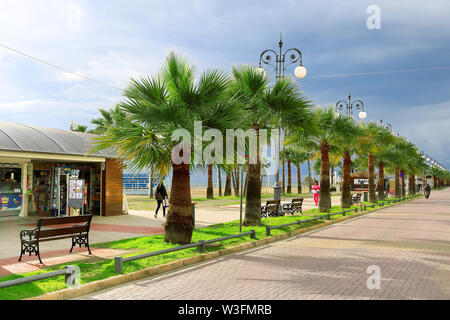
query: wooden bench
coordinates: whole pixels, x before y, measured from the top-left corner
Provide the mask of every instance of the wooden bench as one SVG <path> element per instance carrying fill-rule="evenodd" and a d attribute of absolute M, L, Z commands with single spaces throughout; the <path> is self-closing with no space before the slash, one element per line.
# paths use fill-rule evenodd
<path fill-rule="evenodd" d="M 79 216 L 60 217 L 48 218 L 42 218 L 37 221 L 37 228 L 30 230 L 23 230 L 20 232 L 21 250 L 19 261 L 21 261 L 22 256 L 26 253 L 30 254 L 35 253 L 38 257 L 41 264 L 42 264 L 39 247 L 40 242 L 72 238 L 72 246 L 70 250 L 71 253 L 75 245 L 79 245 L 80 249 L 82 245 L 88 248 L 89 255 L 91 253 L 89 245 L 89 232 L 92 215 L 81 215 Z M 51 228 L 42 230 L 42 227 L 49 227 L 52 226 Z M 53 227 L 54 226 L 61 226 L 59 227 Z"/>
<path fill-rule="evenodd" d="M 289 214 L 293 215 L 295 213 L 301 212 L 299 213 L 302 214 L 302 204 L 304 199 L 302 198 L 295 198 L 297 199 L 292 199 L 291 203 L 289 203 L 283 204 L 283 210 L 284 214 Z"/>
<path fill-rule="evenodd" d="M 261 216 L 265 218 L 271 216 L 277 216 L 279 215 L 278 210 L 279 212 L 280 200 L 270 200 L 266 202 L 266 205 L 261 207 Z"/>
<path fill-rule="evenodd" d="M 362 194 L 360 193 L 356 194 L 353 194 L 351 200 L 352 205 L 362 202 L 361 201 Z"/>

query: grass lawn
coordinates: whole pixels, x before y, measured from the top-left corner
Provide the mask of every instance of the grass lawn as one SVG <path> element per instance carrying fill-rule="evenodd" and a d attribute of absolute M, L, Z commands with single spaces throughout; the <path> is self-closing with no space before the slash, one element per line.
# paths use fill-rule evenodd
<path fill-rule="evenodd" d="M 219 206 L 236 205 L 240 204 L 240 198 L 233 195 L 231 196 L 214 196 L 214 199 L 207 199 L 206 196 L 202 196 L 197 193 L 192 195 L 192 201 L 197 203 L 197 207 Z M 157 204 L 156 200 L 145 195 L 127 195 L 128 206 L 130 210 L 142 210 L 155 211 Z M 282 201 L 289 201 L 293 198 L 301 197 L 302 198 L 312 198 L 312 195 L 309 193 L 304 193 L 300 194 L 296 193 L 292 193 L 290 194 L 281 194 Z M 266 200 L 273 199 L 273 194 L 261 194 L 261 199 Z M 336 194 L 332 194 L 332 196 L 338 195 L 337 192 Z M 245 199 L 245 196 L 242 198 Z"/>
<path fill-rule="evenodd" d="M 72 262 L 46 268 L 42 270 L 18 275 L 11 275 L 0 278 L 0 281 L 4 281 L 62 269 L 67 265 L 75 265 L 79 267 L 81 272 L 81 284 L 103 279 L 116 275 L 114 271 L 114 259 L 105 260 L 98 262 Z M 26 284 L 0 289 L 0 299 L 7 300 L 16 300 L 35 296 L 66 288 L 63 276 Z M 155 235 L 151 236 L 141 237 L 91 245 L 91 247 L 133 250 L 128 256 L 165 249 L 177 246 L 163 242 L 163 235 Z M 127 273 L 188 257 L 201 255 L 196 247 L 171 253 L 124 263 L 123 270 Z M 303 216 L 290 216 L 263 218 L 261 226 L 242 227 L 242 232 L 247 232 L 253 229 L 256 233 L 256 240 L 266 237 L 265 226 L 276 226 L 310 218 L 318 214 L 326 217 L 327 214 L 319 213 L 317 208 L 303 212 Z M 239 221 L 233 221 L 209 226 L 204 228 L 195 229 L 192 238 L 192 242 L 212 239 L 239 233 Z M 247 236 L 220 242 L 220 246 L 212 248 L 207 248 L 207 253 L 254 240 Z M 271 236 L 321 223 L 322 219 L 301 224 L 272 230 Z M 343 211 L 339 206 L 335 206 L 331 209 L 332 213 Z M 335 215 L 330 219 L 337 219 L 343 215 Z M 356 214 L 353 212 L 346 215 Z"/>

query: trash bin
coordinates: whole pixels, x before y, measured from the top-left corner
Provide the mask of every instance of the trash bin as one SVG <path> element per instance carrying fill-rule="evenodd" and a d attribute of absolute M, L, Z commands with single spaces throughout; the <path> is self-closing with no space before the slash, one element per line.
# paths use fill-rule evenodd
<path fill-rule="evenodd" d="M 364 202 L 368 202 L 368 192 L 364 192 L 363 195 L 363 200 Z"/>

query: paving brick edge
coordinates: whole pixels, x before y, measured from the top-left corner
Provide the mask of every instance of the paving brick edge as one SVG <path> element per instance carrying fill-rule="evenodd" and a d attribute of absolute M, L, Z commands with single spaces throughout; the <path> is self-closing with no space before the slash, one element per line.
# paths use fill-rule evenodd
<path fill-rule="evenodd" d="M 419 198 L 413 198 L 405 201 L 358 213 L 332 220 L 326 220 L 322 223 L 308 227 L 291 231 L 278 235 L 269 237 L 208 253 L 175 261 L 169 263 L 147 268 L 129 273 L 87 283 L 76 287 L 63 289 L 58 291 L 51 292 L 38 296 L 25 299 L 23 300 L 66 300 L 89 294 L 117 286 L 125 283 L 143 279 L 151 276 L 163 274 L 183 267 L 235 253 L 247 250 L 267 244 L 314 230 L 323 228 L 328 226 L 334 224 L 348 220 L 408 202 Z"/>

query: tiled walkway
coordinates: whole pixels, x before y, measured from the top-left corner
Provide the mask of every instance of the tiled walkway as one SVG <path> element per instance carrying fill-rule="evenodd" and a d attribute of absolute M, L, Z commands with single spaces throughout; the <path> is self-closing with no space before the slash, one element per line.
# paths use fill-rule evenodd
<path fill-rule="evenodd" d="M 185 300 L 202 299 L 386 299 L 450 299 L 450 189 L 433 193 L 429 200 L 421 199 L 351 220 L 317 231 L 242 253 L 229 256 L 163 275 L 149 278 L 83 297 L 82 299 L 177 299 Z M 373 289 L 373 274 L 368 272 L 368 268 L 380 269 L 380 287 Z"/>

